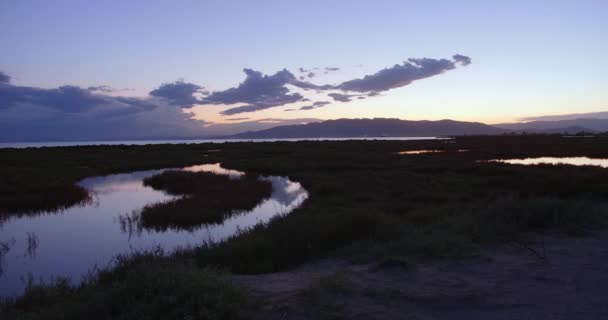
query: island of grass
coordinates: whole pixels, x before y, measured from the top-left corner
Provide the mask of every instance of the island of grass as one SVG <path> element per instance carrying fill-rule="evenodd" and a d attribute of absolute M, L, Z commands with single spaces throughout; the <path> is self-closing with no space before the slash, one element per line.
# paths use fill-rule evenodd
<path fill-rule="evenodd" d="M 194 172 L 170 170 L 145 179 L 143 184 L 179 197 L 175 199 L 146 206 L 141 210 L 140 221 L 141 227 L 146 229 L 165 230 L 169 228 L 188 229 L 194 228 L 202 224 L 219 223 L 235 212 L 253 209 L 262 200 L 271 196 L 272 190 L 272 185 L 270 181 L 260 179 L 254 176 L 246 175 L 239 177 L 233 177 L 206 172 Z"/>

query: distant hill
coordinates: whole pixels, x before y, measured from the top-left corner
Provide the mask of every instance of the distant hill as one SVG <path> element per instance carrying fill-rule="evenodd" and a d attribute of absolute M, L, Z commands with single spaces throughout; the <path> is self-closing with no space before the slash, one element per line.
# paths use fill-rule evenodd
<path fill-rule="evenodd" d="M 480 135 L 501 134 L 506 130 L 475 122 L 463 122 L 450 120 L 428 121 L 412 121 L 396 119 L 374 118 L 376 119 L 342 119 L 297 125 L 287 125 L 259 131 L 250 131 L 223 138 L 243 139 L 286 138 L 314 138 L 325 137 L 329 138 L 350 137 L 404 137 L 470 135 Z"/>
<path fill-rule="evenodd" d="M 542 132 L 544 133 L 557 132 L 567 132 L 572 133 L 584 131 L 591 132 L 604 132 L 608 131 L 608 119 L 588 118 L 584 118 L 580 119 L 574 119 L 551 121 L 534 121 L 518 123 L 512 123 L 496 124 L 492 126 L 513 131 Z"/>

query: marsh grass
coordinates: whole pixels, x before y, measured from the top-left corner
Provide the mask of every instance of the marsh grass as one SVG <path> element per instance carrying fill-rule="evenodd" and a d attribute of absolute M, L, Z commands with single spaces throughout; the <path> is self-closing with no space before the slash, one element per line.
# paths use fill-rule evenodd
<path fill-rule="evenodd" d="M 185 283 L 196 282 L 200 271 L 218 267 L 234 273 L 255 274 L 286 270 L 317 259 L 340 254 L 368 263 L 381 263 L 395 257 L 414 264 L 418 261 L 459 258 L 473 253 L 480 245 L 517 241 L 529 233 L 542 232 L 557 232 L 569 235 L 580 235 L 605 226 L 608 215 L 608 170 L 593 167 L 551 166 L 527 167 L 477 161 L 502 158 L 545 156 L 573 156 L 608 157 L 608 136 L 589 139 L 568 139 L 557 136 L 501 136 L 497 137 L 460 137 L 450 141 L 375 141 L 240 143 L 222 145 L 222 152 L 209 154 L 204 159 L 211 163 L 221 162 L 224 167 L 255 174 L 288 176 L 291 180 L 300 182 L 309 193 L 309 199 L 291 213 L 242 231 L 223 242 L 206 244 L 168 257 L 148 260 L 149 274 L 128 263 L 116 273 L 108 273 L 104 281 L 92 282 L 73 292 L 58 291 L 28 304 L 12 304 L 8 307 L 26 314 L 45 308 L 78 309 L 88 305 L 84 301 L 88 299 L 113 312 L 114 317 L 134 314 L 113 304 L 120 300 L 103 296 L 114 286 L 120 288 L 126 286 L 139 293 L 127 301 L 136 307 L 150 303 L 180 312 L 184 310 L 171 299 L 157 300 L 142 291 L 157 293 L 135 274 L 132 281 L 123 275 L 135 272 L 179 283 L 174 289 L 165 289 L 173 294 L 200 295 Z M 119 170 L 173 167 L 201 162 L 201 151 L 210 148 L 204 145 L 178 146 L 55 148 L 51 150 L 0 151 L 0 173 L 5 174 L 12 165 L 12 172 L 42 172 L 50 168 L 53 173 L 76 177 Z M 395 155 L 398 151 L 419 149 L 447 150 L 440 153 L 406 156 Z M 174 279 L 154 265 L 186 274 L 186 279 Z M 25 174 L 24 186 L 36 180 Z M 44 166 L 33 159 L 47 159 Z M 96 292 L 101 292 L 102 300 L 95 300 Z M 109 156 L 128 158 L 110 161 Z M 87 169 L 80 169 L 74 164 L 87 165 Z M 223 197 L 236 197 L 227 192 Z"/>
<path fill-rule="evenodd" d="M 228 176 L 205 172 L 166 171 L 157 175 L 144 179 L 144 185 L 150 186 L 156 189 L 165 191 L 170 194 L 182 196 L 176 199 L 148 205 L 142 209 L 140 223 L 144 229 L 164 230 L 168 228 L 185 229 L 191 229 L 206 223 L 220 223 L 228 217 L 236 212 L 252 209 L 264 199 L 270 197 L 272 190 L 271 182 L 247 175 L 243 177 L 233 178 Z"/>
<path fill-rule="evenodd" d="M 34 215 L 45 211 L 49 211 L 65 209 L 79 203 L 84 203 L 92 199 L 86 189 L 71 182 L 57 182 L 53 183 L 43 182 L 41 186 L 38 182 L 28 181 L 37 185 L 25 186 L 16 183 L 11 186 L 6 186 L 4 191 L 0 185 L 0 221 L 7 218 L 12 215 Z"/>
<path fill-rule="evenodd" d="M 44 211 L 57 211 L 88 200 L 90 196 L 85 189 L 75 184 L 80 180 L 87 177 L 139 170 L 157 169 L 200 164 L 208 159 L 202 156 L 207 150 L 217 148 L 212 145 L 185 145 L 128 146 L 124 145 L 108 146 L 88 146 L 10 149 L 0 149 L 0 219 L 12 216 L 34 215 Z"/>
<path fill-rule="evenodd" d="M 31 283 L 24 294 L 15 300 L 3 302 L 0 306 L 0 316 L 4 319 L 228 319 L 241 319 L 245 317 L 252 306 L 241 289 L 234 285 L 227 274 L 213 269 L 198 267 L 186 261 L 172 261 L 163 257 L 162 252 L 142 253 L 118 257 L 114 268 L 94 272 L 79 286 L 73 287 L 67 279 L 57 279 L 51 283 L 41 285 Z"/>

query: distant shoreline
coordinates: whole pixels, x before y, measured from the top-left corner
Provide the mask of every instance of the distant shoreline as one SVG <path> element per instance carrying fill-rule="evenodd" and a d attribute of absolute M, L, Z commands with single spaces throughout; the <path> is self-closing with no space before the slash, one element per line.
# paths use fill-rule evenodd
<path fill-rule="evenodd" d="M 182 140 L 178 139 L 158 140 L 112 140 L 90 141 L 69 141 L 25 142 L 0 142 L 0 149 L 13 148 L 19 148 L 58 147 L 81 146 L 111 145 L 144 145 L 167 144 L 192 144 L 215 143 L 246 142 L 252 142 L 256 143 L 265 142 L 273 142 L 320 141 L 336 141 L 359 140 L 395 140 L 399 141 L 426 140 L 431 140 L 450 139 L 446 137 L 338 137 L 324 137 L 314 138 L 285 138 L 265 139 L 261 138 L 255 139 L 251 138 L 233 139 L 186 139 Z"/>

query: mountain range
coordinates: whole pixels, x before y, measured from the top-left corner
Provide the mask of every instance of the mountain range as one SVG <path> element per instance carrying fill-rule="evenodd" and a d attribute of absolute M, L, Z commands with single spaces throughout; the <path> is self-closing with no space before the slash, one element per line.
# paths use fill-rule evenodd
<path fill-rule="evenodd" d="M 325 137 L 329 138 L 352 137 L 406 137 L 470 135 L 486 135 L 510 133 L 545 133 L 550 134 L 557 133 L 572 134 L 582 132 L 603 132 L 608 131 L 608 119 L 574 119 L 551 121 L 533 121 L 518 123 L 507 123 L 492 125 L 475 122 L 468 122 L 449 120 L 427 121 L 414 121 L 397 119 L 376 118 L 372 119 L 341 119 L 303 124 L 279 126 L 268 129 L 256 131 L 249 131 L 221 138 L 240 139 L 304 138 L 316 138 Z"/>

